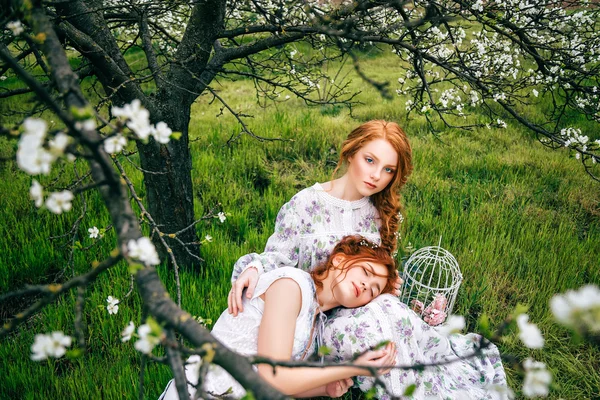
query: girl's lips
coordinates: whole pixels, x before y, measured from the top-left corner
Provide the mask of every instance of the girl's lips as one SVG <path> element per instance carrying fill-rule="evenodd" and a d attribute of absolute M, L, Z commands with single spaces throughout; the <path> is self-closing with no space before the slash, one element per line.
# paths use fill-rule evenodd
<path fill-rule="evenodd" d="M 375 185 L 365 181 L 364 183 L 370 188 L 373 189 L 377 187 Z"/>
<path fill-rule="evenodd" d="M 353 284 L 355 292 L 356 297 L 359 297 L 360 295 L 360 291 L 357 285 L 353 282 L 352 284 Z"/>

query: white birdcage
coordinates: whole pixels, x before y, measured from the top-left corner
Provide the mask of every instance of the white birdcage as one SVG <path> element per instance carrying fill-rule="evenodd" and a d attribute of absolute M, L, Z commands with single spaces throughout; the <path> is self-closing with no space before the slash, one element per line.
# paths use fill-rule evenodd
<path fill-rule="evenodd" d="M 451 253 L 439 246 L 428 246 L 415 251 L 405 263 L 402 275 L 404 282 L 401 289 L 400 300 L 406 304 L 423 318 L 425 322 L 433 326 L 441 324 L 452 311 L 463 278 L 456 260 Z"/>

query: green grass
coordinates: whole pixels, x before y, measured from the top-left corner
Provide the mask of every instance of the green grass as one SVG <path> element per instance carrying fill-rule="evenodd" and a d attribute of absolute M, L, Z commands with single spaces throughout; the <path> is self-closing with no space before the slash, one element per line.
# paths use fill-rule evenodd
<path fill-rule="evenodd" d="M 205 263 L 201 272 L 181 271 L 183 307 L 194 315 L 216 320 L 225 306 L 231 268 L 239 256 L 262 249 L 272 230 L 278 208 L 300 189 L 331 177 L 339 145 L 348 132 L 362 121 L 374 118 L 396 119 L 410 135 L 414 156 L 414 172 L 403 192 L 408 220 L 402 244 L 417 247 L 436 244 L 442 236 L 442 245 L 456 256 L 465 278 L 457 299 L 456 312 L 466 315 L 469 330 L 476 330 L 477 317 L 485 312 L 497 324 L 521 302 L 530 306 L 531 320 L 539 325 L 547 340 L 544 351 L 526 350 L 512 335 L 499 344 L 501 350 L 523 359 L 528 356 L 546 362 L 556 377 L 551 398 L 579 399 L 600 397 L 599 349 L 570 340 L 568 331 L 553 324 L 547 303 L 553 294 L 589 282 L 600 284 L 600 186 L 585 175 L 579 163 L 561 151 L 549 151 L 532 138 L 530 133 L 510 121 L 507 130 L 485 129 L 475 132 L 444 130 L 441 141 L 426 133 L 424 118 L 417 115 L 406 117 L 403 99 L 383 100 L 355 76 L 352 85 L 363 92 L 352 119 L 345 110 L 309 109 L 294 98 L 263 110 L 256 106 L 251 82 L 243 80 L 216 88 L 236 109 L 256 116 L 248 122 L 257 135 L 286 140 L 261 143 L 244 135 L 230 147 L 225 141 L 240 131 L 236 121 L 228 114 L 215 119 L 220 107 L 204 95 L 194 106 L 191 127 L 195 205 L 198 217 L 219 202 L 229 216 L 223 225 L 216 220 L 197 225 L 199 236 L 210 235 L 215 239 L 200 248 Z M 137 397 L 141 358 L 130 343 L 120 343 L 120 332 L 131 319 L 138 325 L 141 317 L 140 298 L 135 292 L 125 299 L 131 282 L 125 265 L 120 264 L 103 275 L 86 290 L 85 318 L 88 352 L 83 358 L 33 362 L 28 358 L 35 334 L 58 330 L 73 335 L 75 293 L 70 293 L 40 312 L 0 345 L 1 373 L 0 398 L 47 399 L 117 399 Z M 77 198 L 73 212 L 58 217 L 35 209 L 27 194 L 31 179 L 10 164 L 0 164 L 0 292 L 51 281 L 62 271 L 69 278 L 67 238 L 48 239 L 67 232 L 80 213 L 82 200 Z M 79 227 L 77 240 L 85 247 L 93 244 L 86 231 L 91 226 L 106 227 L 110 222 L 97 194 L 85 195 L 88 211 Z M 75 251 L 73 267 L 78 274 L 87 270 L 93 260 L 102 260 L 114 246 L 114 233 L 110 231 L 87 252 Z M 171 376 L 166 366 L 149 362 L 145 375 L 145 398 L 155 399 Z M 386 56 L 368 58 L 362 67 L 376 79 L 394 81 L 403 71 Z M 161 265 L 159 274 L 175 299 L 174 274 Z M 105 307 L 109 294 L 122 300 L 118 314 L 109 316 Z M 509 383 L 519 395 L 521 382 L 518 372 L 507 366 Z M 56 187 L 64 186 L 73 175 L 73 166 L 67 163 Z M 29 299 L 18 299 L 0 309 L 3 319 L 19 304 L 28 304 Z M 141 174 L 123 161 L 133 180 L 142 189 Z M 11 155 L 14 143 L 0 142 L 0 155 Z M 42 177 L 41 182 L 45 186 L 54 178 Z M 79 163 L 77 167 L 81 174 L 85 164 Z"/>

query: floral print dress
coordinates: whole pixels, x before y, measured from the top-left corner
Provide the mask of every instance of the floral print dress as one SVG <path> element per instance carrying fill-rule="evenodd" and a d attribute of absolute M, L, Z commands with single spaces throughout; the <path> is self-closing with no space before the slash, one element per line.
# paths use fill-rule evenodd
<path fill-rule="evenodd" d="M 337 362 L 350 359 L 354 355 L 359 354 L 386 340 L 395 342 L 397 351 L 396 365 L 403 366 L 449 362 L 448 364 L 429 367 L 419 371 L 412 369 L 394 369 L 380 378 L 387 388 L 375 387 L 375 398 L 388 399 L 393 396 L 400 397 L 411 384 L 417 386 L 411 396 L 401 398 L 422 399 L 503 399 L 508 397 L 505 374 L 497 348 L 491 344 L 483 350 L 483 354 L 475 358 L 466 358 L 478 346 L 481 336 L 474 334 L 461 335 L 455 334 L 447 337 L 439 332 L 437 327 L 433 327 L 424 322 L 421 317 L 391 294 L 383 294 L 364 307 L 353 309 L 337 308 L 325 324 L 323 343 L 332 350 L 327 359 Z M 356 378 L 356 382 L 362 391 L 367 391 L 373 387 L 374 378 L 361 376 Z"/>
<path fill-rule="evenodd" d="M 278 214 L 273 235 L 268 239 L 265 250 L 262 254 L 253 253 L 243 256 L 236 262 L 232 276 L 233 283 L 244 270 L 251 266 L 258 268 L 259 272 L 265 272 L 284 266 L 298 267 L 306 271 L 325 261 L 333 248 L 344 236 L 356 234 L 360 234 L 375 243 L 380 243 L 378 220 L 378 213 L 368 197 L 355 201 L 348 201 L 339 199 L 330 195 L 318 183 L 313 186 L 305 189 L 296 194 L 289 202 L 283 205 Z"/>
<path fill-rule="evenodd" d="M 264 252 L 245 255 L 236 262 L 232 276 L 233 283 L 246 268 L 256 267 L 260 273 L 282 267 L 297 267 L 307 271 L 325 261 L 335 245 L 346 235 L 359 234 L 376 243 L 380 243 L 378 212 L 368 197 L 355 201 L 342 200 L 330 195 L 318 183 L 299 192 L 281 208 L 276 220 L 275 231 L 268 241 Z M 338 361 L 351 359 L 355 355 L 385 340 L 393 340 L 397 346 L 399 365 L 409 365 L 413 363 L 452 359 L 471 350 L 480 337 L 476 335 L 454 335 L 449 339 L 439 334 L 397 298 L 390 295 L 382 295 L 366 306 L 355 309 L 336 309 L 327 321 L 322 344 L 332 349 L 331 359 Z M 501 391 L 506 388 L 506 379 L 497 349 L 492 345 L 486 351 L 484 357 L 476 360 L 449 364 L 445 367 L 427 369 L 421 372 L 394 370 L 382 377 L 387 389 L 376 388 L 375 397 L 383 399 L 389 398 L 388 392 L 399 397 L 410 384 L 417 384 L 413 399 L 482 399 L 503 398 Z M 355 380 L 363 391 L 369 390 L 373 384 L 373 378 L 359 377 Z M 500 392 L 493 389 L 500 388 Z"/>

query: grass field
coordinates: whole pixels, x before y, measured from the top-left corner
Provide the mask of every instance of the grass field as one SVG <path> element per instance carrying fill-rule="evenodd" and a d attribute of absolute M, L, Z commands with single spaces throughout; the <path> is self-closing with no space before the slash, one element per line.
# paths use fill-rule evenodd
<path fill-rule="evenodd" d="M 225 307 L 231 269 L 237 258 L 249 252 L 261 250 L 271 232 L 278 208 L 301 188 L 330 179 L 341 141 L 353 127 L 371 118 L 397 120 L 409 134 L 414 151 L 414 172 L 403 192 L 406 211 L 406 230 L 402 243 L 416 248 L 439 243 L 455 255 L 465 276 L 454 311 L 466 317 L 469 331 L 477 330 L 477 318 L 484 312 L 498 325 L 519 303 L 529 305 L 531 320 L 539 326 L 547 340 L 544 350 L 526 350 L 512 334 L 498 344 L 501 350 L 521 360 L 529 356 L 547 363 L 555 377 L 551 399 L 600 399 L 600 349 L 570 339 L 569 332 L 553 323 L 547 304 L 553 294 L 591 282 L 600 285 L 600 184 L 589 179 L 578 162 L 561 150 L 552 152 L 541 145 L 524 129 L 508 120 L 508 129 L 485 129 L 469 132 L 448 129 L 438 138 L 427 133 L 424 118 L 415 114 L 407 118 L 403 99 L 384 100 L 356 77 L 351 85 L 362 91 L 359 97 L 363 104 L 355 108 L 352 116 L 340 108 L 308 108 L 295 98 L 266 109 L 257 108 L 252 82 L 242 80 L 216 89 L 238 110 L 256 116 L 247 122 L 258 135 L 285 139 L 273 142 L 259 142 L 244 135 L 229 147 L 225 142 L 240 130 L 234 119 L 227 115 L 216 118 L 220 108 L 205 95 L 194 105 L 191 132 L 197 217 L 219 202 L 228 216 L 223 225 L 216 220 L 196 226 L 199 236 L 212 235 L 213 241 L 202 246 L 203 271 L 181 271 L 183 307 L 194 315 L 216 320 Z M 138 324 L 141 317 L 140 299 L 136 292 L 125 298 L 131 284 L 125 264 L 119 264 L 87 288 L 85 308 L 88 351 L 82 358 L 32 362 L 29 357 L 34 334 L 60 330 L 72 335 L 76 293 L 70 293 L 40 312 L 0 345 L 0 399 L 118 399 L 138 397 L 141 358 L 130 343 L 120 342 L 120 332 L 131 319 Z M 76 199 L 73 212 L 58 217 L 36 209 L 27 194 L 31 180 L 12 163 L 1 163 L 0 176 L 0 293 L 31 284 L 62 280 L 89 269 L 91 262 L 107 255 L 114 245 L 114 233 L 109 230 L 96 244 L 86 232 L 90 226 L 108 227 L 110 220 L 95 192 Z M 155 399 L 171 376 L 166 366 L 150 362 L 144 371 L 144 398 Z M 376 78 L 394 82 L 401 73 L 386 56 L 367 59 L 362 67 Z M 75 250 L 73 260 L 68 259 L 69 237 L 56 237 L 69 232 L 85 201 L 87 211 L 77 231 L 77 239 L 87 251 Z M 24 297 L 0 306 L 0 316 L 4 319 L 32 300 Z M 520 397 L 521 376 L 515 369 L 507 366 L 509 384 Z M 54 184 L 65 187 L 74 175 L 74 166 L 68 163 Z M 105 300 L 110 295 L 121 299 L 118 315 L 108 315 Z M 161 265 L 160 275 L 175 298 L 174 274 Z M 144 198 L 140 172 L 123 161 Z M 13 154 L 14 143 L 1 140 L 0 157 Z M 530 112 L 534 118 L 543 118 L 543 106 Z M 80 175 L 87 171 L 83 161 L 74 165 Z M 55 177 L 43 177 L 40 182 L 46 187 Z"/>

